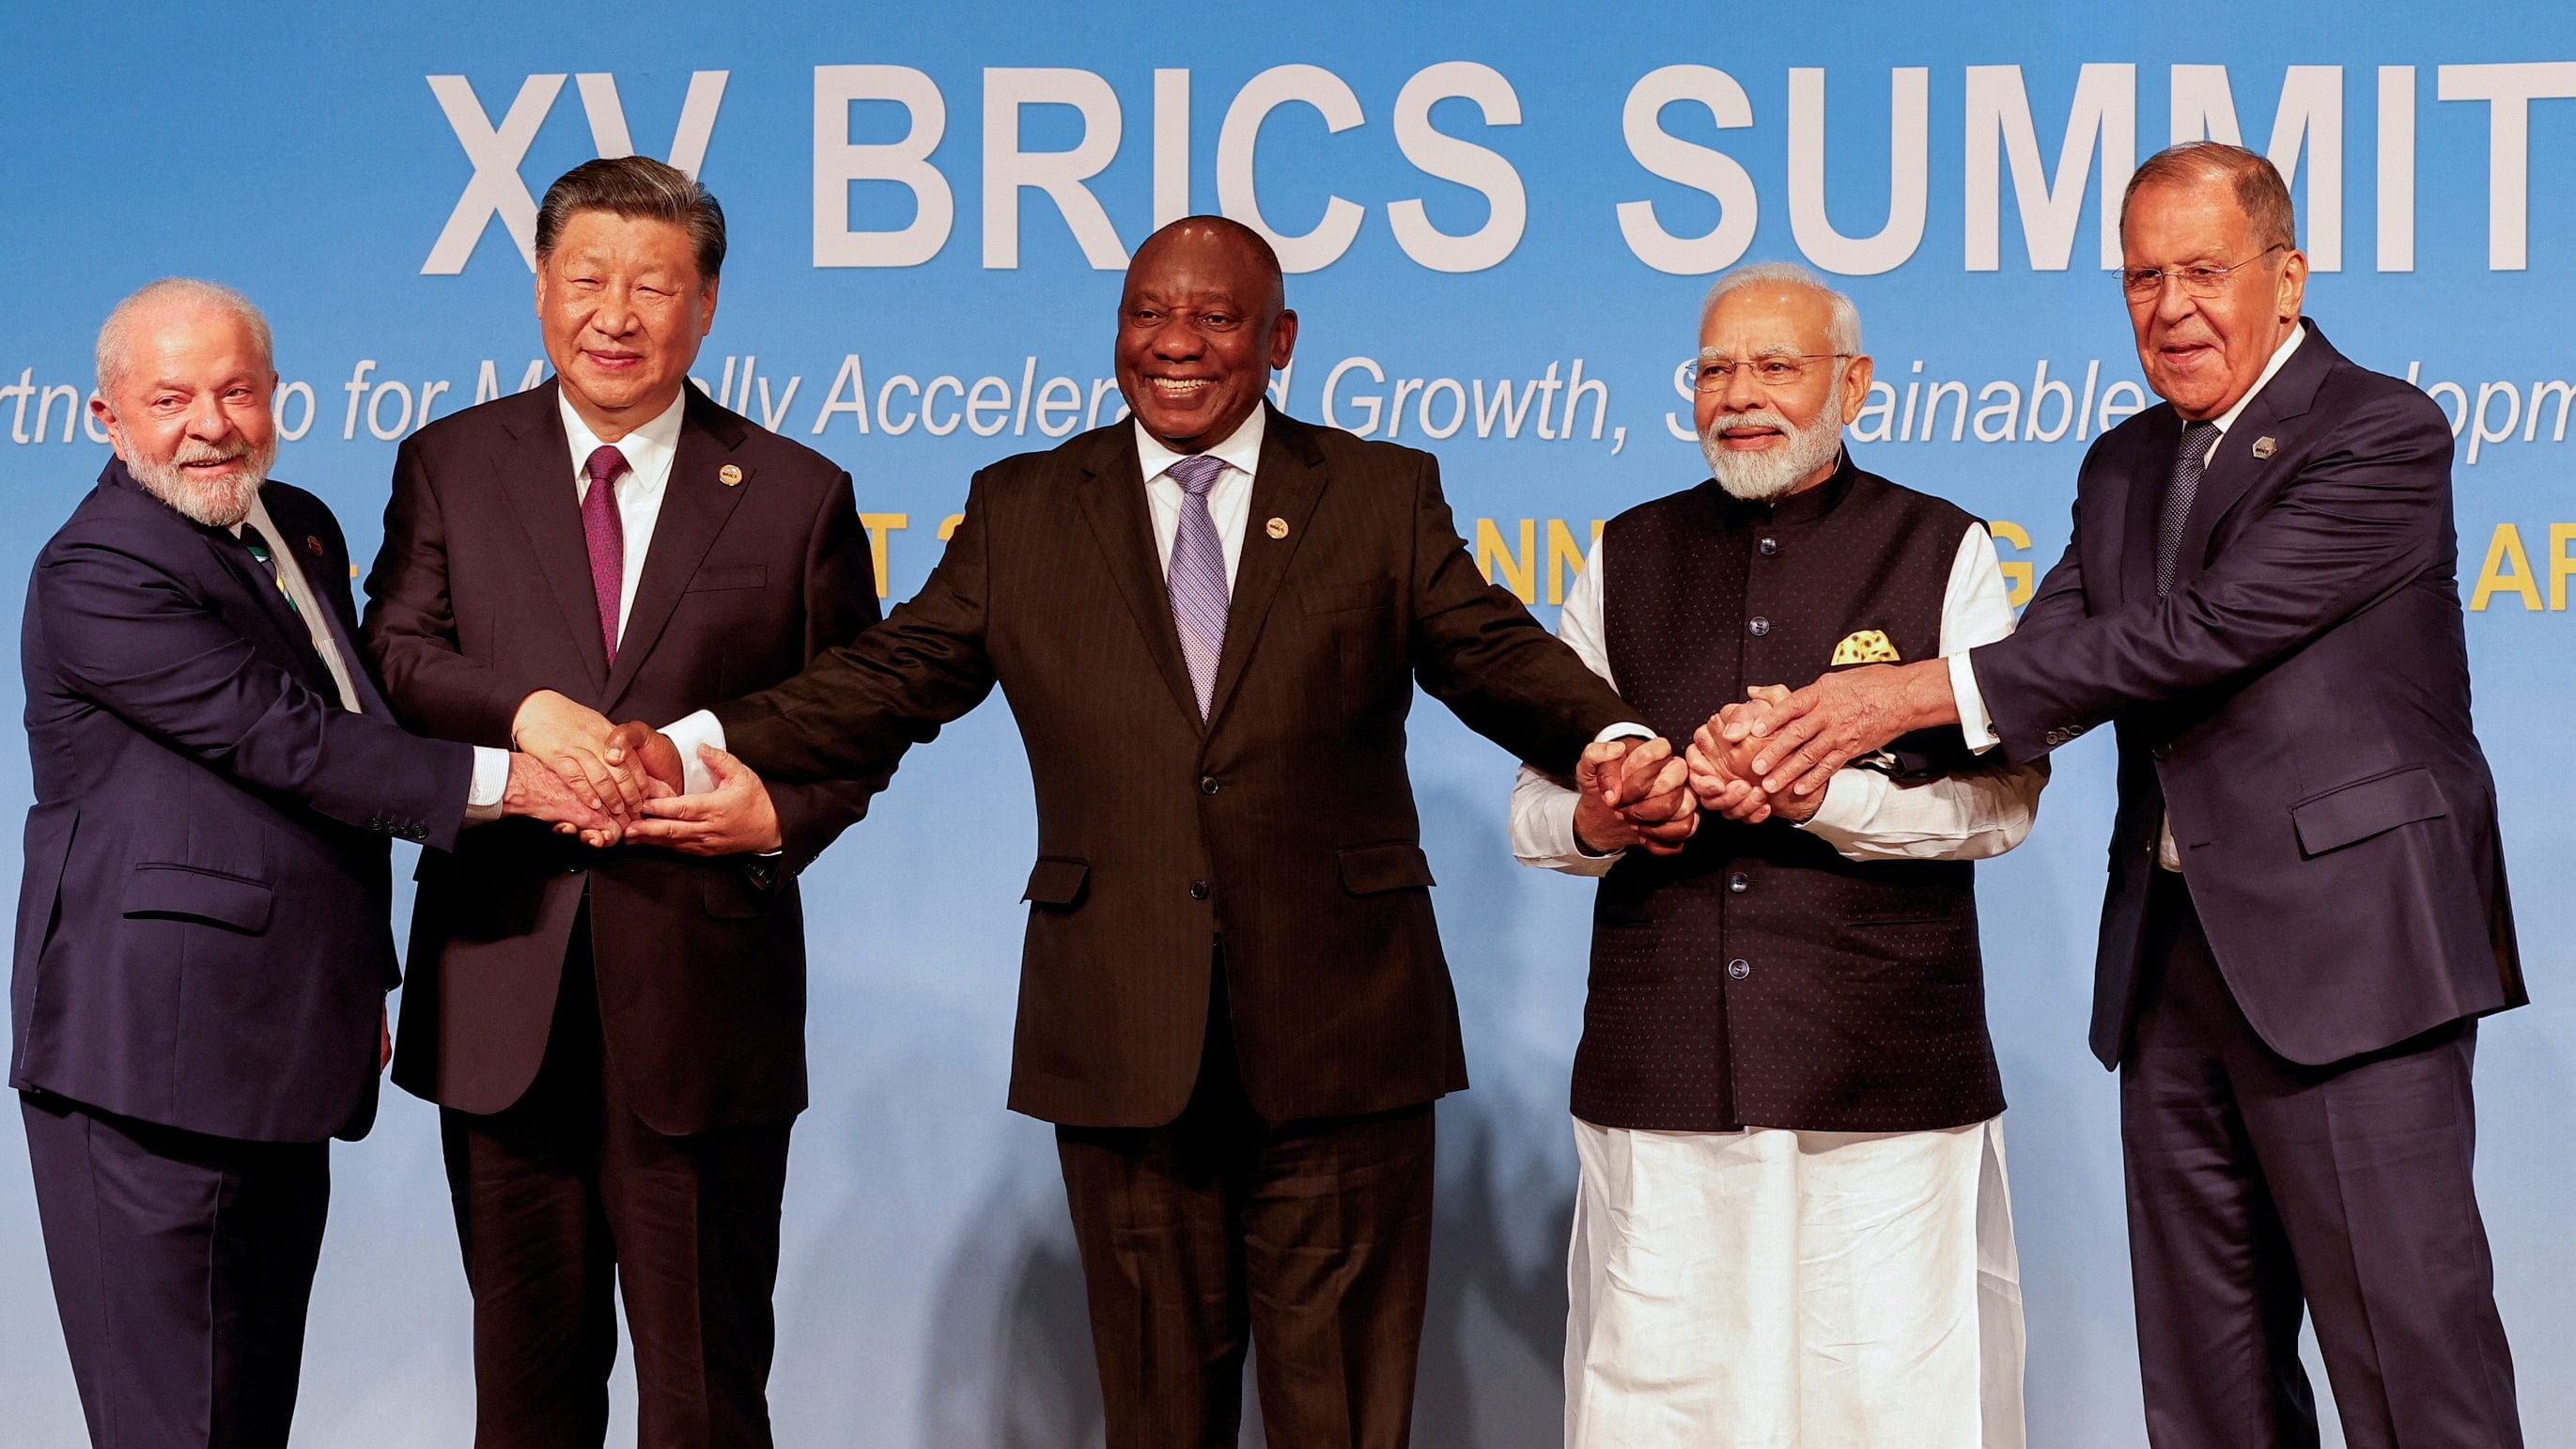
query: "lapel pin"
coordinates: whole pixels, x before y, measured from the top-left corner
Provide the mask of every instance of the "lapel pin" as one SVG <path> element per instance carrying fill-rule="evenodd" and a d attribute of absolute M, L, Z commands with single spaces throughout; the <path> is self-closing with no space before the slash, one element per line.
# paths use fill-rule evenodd
<path fill-rule="evenodd" d="M 324 546 L 317 535 L 307 535 L 304 541 L 305 548 L 311 556 L 318 559 L 324 556 Z"/>
<path fill-rule="evenodd" d="M 725 464 L 718 471 L 718 479 L 724 486 L 731 487 L 738 486 L 744 479 L 744 471 L 737 465 Z"/>
<path fill-rule="evenodd" d="M 2267 435 L 2258 438 L 2252 445 L 2252 456 L 2258 460 L 2269 459 L 2277 450 L 2276 440 L 2271 436 Z"/>
<path fill-rule="evenodd" d="M 1285 518 L 1274 516 L 1266 520 L 1265 529 L 1268 536 L 1275 540 L 1286 538 L 1291 530 Z"/>

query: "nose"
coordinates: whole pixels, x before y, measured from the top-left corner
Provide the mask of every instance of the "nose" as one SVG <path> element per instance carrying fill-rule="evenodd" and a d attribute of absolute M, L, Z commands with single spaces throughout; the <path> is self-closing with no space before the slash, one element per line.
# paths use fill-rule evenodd
<path fill-rule="evenodd" d="M 2168 326 L 2196 312 L 2196 300 L 2189 295 L 2179 279 L 2169 273 L 2160 278 L 2158 292 L 2151 315 Z"/>
<path fill-rule="evenodd" d="M 1740 412 L 1756 410 L 1767 404 L 1769 395 L 1754 377 L 1753 368 L 1748 364 L 1739 364 L 1727 379 L 1719 395 L 1725 411 Z"/>
<path fill-rule="evenodd" d="M 603 289 L 589 319 L 591 329 L 610 338 L 623 337 L 633 330 L 637 313 L 625 288 L 611 287 Z"/>
<path fill-rule="evenodd" d="M 209 390 L 200 393 L 191 403 L 187 417 L 185 431 L 188 437 L 210 443 L 220 443 L 235 430 L 233 420 L 225 408 L 218 392 Z"/>
<path fill-rule="evenodd" d="M 1197 358 L 1204 351 L 1204 339 L 1195 327 L 1176 316 L 1168 319 L 1154 334 L 1152 344 L 1153 355 L 1167 361 L 1182 362 Z"/>

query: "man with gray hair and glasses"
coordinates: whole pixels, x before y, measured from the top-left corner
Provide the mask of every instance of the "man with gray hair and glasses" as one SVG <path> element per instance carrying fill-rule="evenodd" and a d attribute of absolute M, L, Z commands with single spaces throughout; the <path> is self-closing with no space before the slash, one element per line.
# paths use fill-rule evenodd
<path fill-rule="evenodd" d="M 1745 778 L 1723 752 L 1693 751 L 1701 826 L 1678 855 L 1651 855 L 1601 802 L 1525 767 L 1514 792 L 1511 835 L 1523 863 L 1599 877 L 1588 1002 L 1571 1092 L 1580 1174 L 1569 1269 L 1567 1443 L 1580 1449 L 1797 1445 L 1892 1449 L 2020 1449 L 2023 1328 L 1999 1117 L 2004 1105 L 1987 1030 L 1970 861 L 2012 849 L 2031 826 L 2045 767 L 1978 768 L 1955 728 L 1913 735 L 1841 772 L 1821 794 L 1776 797 Z M 1702 308 L 1694 416 L 1713 479 L 1625 512 L 1608 524 L 1562 613 L 1561 635 L 1659 733 L 1706 738 L 1753 687 L 1860 662 L 1933 657 L 2009 634 L 2013 618 L 1987 528 L 1960 508 L 1859 470 L 1841 443 L 1872 377 L 1852 303 L 1792 265 L 1759 263 L 1722 277 Z"/>
<path fill-rule="evenodd" d="M 403 734 L 358 654 L 342 531 L 317 497 L 266 476 L 276 454 L 270 329 L 236 291 L 172 278 L 147 286 L 113 309 L 98 338 L 98 390 L 90 403 L 116 454 L 37 559 L 29 585 L 20 657 L 35 800 L 27 821 L 13 981 L 10 1085 L 20 1093 L 37 1205 L 69 1356 L 93 1442 L 125 1449 L 284 1446 L 296 1396 L 304 1325 L 329 1200 L 329 1140 L 364 1136 L 376 1111 L 385 994 L 398 979 L 389 924 L 389 840 L 452 848 L 467 820 L 523 813 L 606 839 L 617 828 L 532 757 Z"/>

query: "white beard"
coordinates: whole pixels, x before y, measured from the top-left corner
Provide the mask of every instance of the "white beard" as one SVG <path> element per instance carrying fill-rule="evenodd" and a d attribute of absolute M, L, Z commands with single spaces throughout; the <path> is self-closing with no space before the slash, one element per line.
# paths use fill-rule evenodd
<path fill-rule="evenodd" d="M 230 453 L 193 442 L 183 445 L 178 454 L 164 464 L 128 459 L 127 470 L 146 490 L 184 516 L 206 527 L 230 528 L 244 521 L 276 455 L 274 438 L 263 447 Z M 184 464 L 224 459 L 239 458 L 242 465 L 212 479 L 194 479 L 181 472 Z"/>
<path fill-rule="evenodd" d="M 1771 408 L 1718 415 L 1700 438 L 1702 449 L 1717 481 L 1731 496 L 1749 502 L 1769 502 L 1786 495 L 1834 461 L 1841 447 L 1842 423 L 1830 403 L 1806 429 L 1794 429 L 1783 415 Z M 1724 429 L 1746 425 L 1776 428 L 1783 434 L 1784 443 L 1752 453 L 1727 449 L 1722 438 Z"/>

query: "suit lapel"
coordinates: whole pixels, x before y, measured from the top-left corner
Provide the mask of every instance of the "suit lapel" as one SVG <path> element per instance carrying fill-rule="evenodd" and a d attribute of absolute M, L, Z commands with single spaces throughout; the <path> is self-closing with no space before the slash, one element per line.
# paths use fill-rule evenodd
<path fill-rule="evenodd" d="M 558 408 L 558 382 L 552 380 L 519 396 L 529 401 L 503 417 L 515 444 L 492 459 L 499 489 L 530 542 L 543 579 L 585 665 L 594 694 L 605 689 L 608 672 L 569 449 Z"/>
<path fill-rule="evenodd" d="M 348 561 L 320 542 L 330 530 L 316 526 L 318 521 L 296 516 L 297 504 L 289 504 L 282 514 L 276 506 L 285 499 L 271 496 L 271 516 L 285 537 L 275 542 L 278 549 L 292 551 L 309 538 L 317 547 L 297 555 L 297 566 L 325 616 L 325 625 L 347 671 L 361 712 L 385 718 L 391 713 L 371 677 L 366 656 L 354 643 L 354 617 L 343 613 L 351 601 L 343 582 L 347 579 Z"/>
<path fill-rule="evenodd" d="M 1212 696 L 1210 723 L 1222 714 L 1241 677 L 1290 564 L 1309 532 L 1307 525 L 1328 480 L 1320 451 L 1307 427 L 1271 409 L 1268 418 L 1233 587 L 1224 644 Z M 1273 518 L 1286 523 L 1285 531 L 1275 536 L 1266 524 Z"/>
<path fill-rule="evenodd" d="M 745 494 L 760 483 L 748 473 L 728 487 L 718 476 L 724 457 L 742 445 L 744 425 L 690 386 L 674 457 L 644 563 L 605 689 L 601 709 L 613 711 L 668 623 L 697 568 Z"/>
<path fill-rule="evenodd" d="M 303 667 L 308 683 L 316 683 L 326 695 L 336 695 L 336 686 L 330 682 L 328 670 L 312 643 L 309 629 L 295 612 L 277 580 L 266 573 L 242 541 L 225 530 L 201 527 L 197 528 L 222 567 L 255 601 L 255 606 L 281 643 Z M 272 540 L 272 548 L 285 547 L 281 542 Z"/>
<path fill-rule="evenodd" d="M 1148 650 L 1173 697 L 1194 722 L 1198 717 L 1196 695 L 1181 655 L 1168 592 L 1154 538 L 1145 490 L 1131 430 L 1122 426 L 1107 431 L 1080 487 L 1080 504 L 1108 566 L 1110 575 L 1129 605 Z"/>
<path fill-rule="evenodd" d="M 2120 600 L 2125 603 L 2151 602 L 2156 596 L 2155 560 L 2162 503 L 2171 481 L 2171 471 L 2180 446 L 2182 421 L 2170 405 L 2163 405 L 2125 470 L 2127 494 L 2119 503 L 2122 531 Z"/>
<path fill-rule="evenodd" d="M 2265 437 L 2274 438 L 2274 446 L 2263 451 L 2277 458 L 2294 450 L 2285 446 L 2286 425 L 2307 412 L 2326 372 L 2339 358 L 2312 324 L 2302 321 L 2309 333 L 2296 352 L 2260 390 L 2224 434 L 2196 494 L 2184 530 L 2174 584 L 2178 589 L 2198 575 L 2220 522 L 2275 465 L 2255 455 L 2256 444 Z"/>

